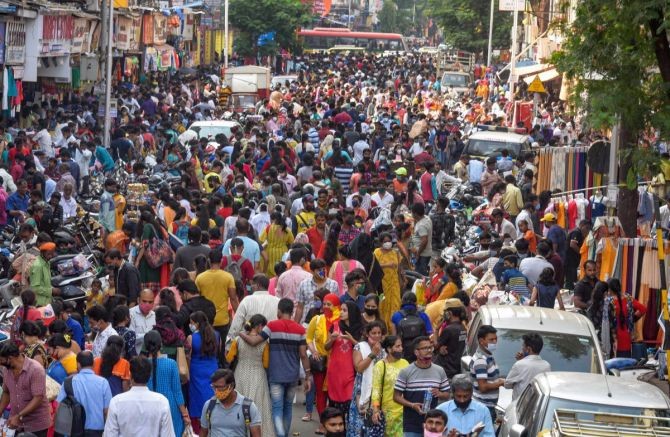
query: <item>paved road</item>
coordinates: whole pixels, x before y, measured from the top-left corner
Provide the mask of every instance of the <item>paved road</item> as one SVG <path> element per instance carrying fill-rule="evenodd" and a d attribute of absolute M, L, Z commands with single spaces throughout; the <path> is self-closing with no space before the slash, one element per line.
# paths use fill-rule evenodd
<path fill-rule="evenodd" d="M 298 390 L 297 399 L 293 409 L 291 432 L 292 435 L 298 435 L 302 437 L 309 437 L 316 436 L 315 431 L 318 426 L 318 415 L 315 410 L 312 415 L 312 422 L 305 423 L 300 420 L 305 413 L 304 398 L 304 392 L 301 385 Z"/>

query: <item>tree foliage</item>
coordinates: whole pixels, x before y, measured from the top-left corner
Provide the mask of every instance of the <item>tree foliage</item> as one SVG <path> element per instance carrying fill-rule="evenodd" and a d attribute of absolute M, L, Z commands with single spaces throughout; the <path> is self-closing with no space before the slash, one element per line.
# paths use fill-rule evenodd
<path fill-rule="evenodd" d="M 456 48 L 481 53 L 486 52 L 488 45 L 488 37 L 491 1 L 487 0 L 428 0 L 428 8 L 427 13 L 437 22 L 443 33 L 445 42 Z M 493 37 L 493 49 L 509 49 L 511 45 L 512 14 L 508 12 L 498 12 L 498 2 L 495 2 Z"/>
<path fill-rule="evenodd" d="M 299 0 L 230 0 L 229 6 L 230 24 L 238 31 L 235 40 L 235 49 L 240 55 L 275 54 L 280 47 L 291 49 L 297 46 L 296 33 L 298 28 L 309 24 L 311 19 L 311 3 L 305 3 Z M 275 42 L 258 48 L 257 41 L 259 36 L 269 32 L 276 32 Z"/>
<path fill-rule="evenodd" d="M 642 154 L 624 150 L 636 148 L 641 134 L 651 126 L 658 128 L 666 139 L 670 136 L 670 48 L 665 28 L 670 10 L 667 0 L 629 0 L 614 2 L 610 0 L 581 0 L 577 6 L 575 22 L 569 24 L 559 23 L 566 38 L 560 52 L 554 54 L 553 61 L 560 71 L 567 73 L 567 77 L 576 82 L 572 101 L 581 109 L 586 111 L 588 124 L 596 128 L 612 128 L 618 118 L 621 122 L 620 145 L 624 151 L 620 156 L 619 182 L 627 183 L 629 187 L 620 191 L 618 212 L 626 233 L 634 233 L 637 193 L 631 189 L 636 175 L 647 174 L 648 160 Z"/>
<path fill-rule="evenodd" d="M 396 33 L 400 33 L 404 35 L 408 35 L 411 27 L 411 16 L 400 10 L 397 3 L 392 0 L 384 0 L 382 7 L 377 16 L 379 21 L 379 29 L 381 32 Z"/>

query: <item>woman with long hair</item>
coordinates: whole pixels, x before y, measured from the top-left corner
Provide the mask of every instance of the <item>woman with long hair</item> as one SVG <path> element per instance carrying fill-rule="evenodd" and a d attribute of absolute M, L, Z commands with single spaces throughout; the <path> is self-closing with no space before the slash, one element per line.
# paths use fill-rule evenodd
<path fill-rule="evenodd" d="M 189 399 L 189 412 L 195 433 L 200 431 L 199 419 L 205 402 L 214 395 L 210 382 L 210 377 L 218 367 L 217 359 L 219 346 L 219 335 L 210 324 L 205 314 L 201 311 L 195 311 L 190 315 L 189 328 L 192 333 L 187 339 L 187 346 L 190 345 L 190 360 Z"/>
<path fill-rule="evenodd" d="M 429 274 L 429 280 L 426 289 L 426 303 L 428 304 L 437 301 L 439 296 L 441 295 L 442 290 L 446 284 L 445 279 L 445 270 L 447 266 L 447 261 L 440 257 L 433 259 L 431 272 Z"/>
<path fill-rule="evenodd" d="M 326 239 L 321 244 L 319 248 L 314 248 L 317 252 L 317 258 L 321 258 L 326 262 L 327 266 L 332 266 L 334 262 L 336 262 L 338 256 L 339 246 L 338 238 L 341 229 L 341 225 L 338 221 L 334 220 L 327 227 Z"/>
<path fill-rule="evenodd" d="M 338 285 L 338 295 L 341 296 L 345 294 L 348 289 L 345 280 L 346 275 L 353 270 L 359 268 L 364 270 L 363 264 L 357 260 L 352 258 L 350 248 L 349 246 L 341 246 L 338 250 L 338 257 L 336 261 L 330 265 L 329 273 L 328 274 L 329 278 L 335 280 Z M 337 244 L 337 236 L 339 232 L 333 233 L 331 228 L 328 239 L 330 242 L 331 235 L 335 235 L 335 244 Z"/>
<path fill-rule="evenodd" d="M 188 245 L 188 229 L 190 226 L 190 222 L 185 207 L 180 206 L 178 202 L 174 201 L 177 208 L 174 219 L 171 223 L 170 227 L 171 231 L 184 245 Z"/>
<path fill-rule="evenodd" d="M 401 257 L 398 251 L 393 248 L 393 243 L 391 233 L 382 233 L 379 238 L 381 245 L 382 246 L 374 250 L 374 258 L 381 268 L 383 273 L 381 282 L 384 298 L 381 303 L 380 313 L 385 324 L 389 326 L 391 322 L 391 316 L 400 309 L 401 297 L 402 293 L 400 279 L 402 273 L 400 269 Z"/>
<path fill-rule="evenodd" d="M 447 282 L 442 289 L 439 296 L 436 300 L 444 300 L 452 298 L 457 292 L 463 288 L 462 275 L 461 269 L 458 264 L 452 263 L 448 263 L 445 269 L 445 274 Z"/>
<path fill-rule="evenodd" d="M 167 306 L 160 306 L 155 309 L 156 321 L 154 328 L 161 336 L 163 348 L 162 352 L 172 359 L 176 359 L 177 348 L 184 346 L 186 339 L 183 330 L 177 327 L 173 314 Z"/>
<path fill-rule="evenodd" d="M 144 345 L 146 352 L 146 356 L 152 360 L 152 373 L 147 385 L 150 390 L 162 394 L 167 398 L 169 402 L 173 426 L 175 432 L 175 436 L 181 436 L 185 427 L 188 427 L 191 423 L 188 411 L 184 403 L 178 367 L 176 361 L 163 354 L 161 351 L 163 344 L 160 333 L 154 330 L 145 334 L 144 341 Z"/>
<path fill-rule="evenodd" d="M 374 293 L 369 293 L 371 294 L 366 295 L 364 303 L 364 310 L 362 313 L 362 317 L 363 327 L 374 322 L 380 322 L 383 326 L 383 331 L 387 333 L 387 328 L 385 322 L 381 319 L 380 310 L 380 299 L 378 295 Z"/>
<path fill-rule="evenodd" d="M 178 293 L 175 293 L 172 288 L 163 288 L 156 297 L 154 304 L 154 309 L 161 305 L 169 308 L 172 313 L 177 313 L 181 305 L 181 298 Z M 177 303 L 177 297 L 180 300 Z"/>
<path fill-rule="evenodd" d="M 22 325 L 25 321 L 36 321 L 42 318 L 41 312 L 35 307 L 36 303 L 36 294 L 31 289 L 27 289 L 21 292 L 20 297 L 22 305 L 16 313 L 10 330 L 10 338 L 17 343 L 20 341 L 19 330 Z"/>
<path fill-rule="evenodd" d="M 195 271 L 190 275 L 190 279 L 195 280 L 196 277 L 210 268 L 211 264 L 210 265 L 209 257 L 202 254 L 194 256 L 194 261 Z"/>
<path fill-rule="evenodd" d="M 350 406 L 349 411 L 347 427 L 347 437 L 357 437 L 361 435 L 364 422 L 364 416 L 370 406 L 372 390 L 372 384 L 373 368 L 375 364 L 384 358 L 384 351 L 381 345 L 381 340 L 385 334 L 385 330 L 381 321 L 375 321 L 363 327 L 363 338 L 365 339 L 354 346 L 353 358 L 354 367 L 356 372 L 353 391 L 353 401 Z"/>
<path fill-rule="evenodd" d="M 236 337 L 233 341 L 229 351 L 226 355 L 226 360 L 230 363 L 237 361 L 234 369 L 236 386 L 237 391 L 246 397 L 254 399 L 261 414 L 263 435 L 274 436 L 275 434 L 271 411 L 271 401 L 266 370 L 269 364 L 269 345 L 265 341 L 253 347 L 245 341 L 241 341 L 240 337 Z M 267 320 L 262 314 L 255 314 L 244 325 L 245 332 L 252 337 L 259 337 L 263 329 L 267 324 Z"/>
<path fill-rule="evenodd" d="M 281 261 L 283 255 L 294 241 L 294 236 L 291 230 L 287 226 L 284 216 L 279 212 L 276 211 L 271 214 L 271 224 L 266 227 L 262 232 L 260 236 L 259 241 L 268 255 L 266 274 L 270 277 L 275 276 L 275 272 L 274 267 L 277 262 Z"/>
<path fill-rule="evenodd" d="M 419 191 L 418 183 L 414 180 L 410 180 L 408 183 L 407 188 L 405 203 L 408 207 L 416 203 L 424 204 L 424 200 Z"/>
<path fill-rule="evenodd" d="M 139 271 L 142 288 L 146 288 L 151 290 L 156 294 L 160 291 L 161 285 L 162 270 L 169 269 L 169 265 L 165 264 L 156 268 L 150 267 L 145 257 L 145 253 L 148 247 L 157 239 L 164 240 L 163 229 L 157 221 L 153 213 L 150 210 L 146 209 L 140 213 L 140 219 L 138 223 L 136 236 L 141 242 L 141 246 L 135 264 Z M 167 277 L 167 270 L 164 275 Z"/>
<path fill-rule="evenodd" d="M 42 339 L 46 333 L 46 327 L 40 322 L 28 321 L 22 322 L 19 332 L 24 347 L 23 354 L 28 358 L 33 359 L 39 363 L 45 368 L 47 367 L 48 361 L 46 350 L 43 344 Z"/>
<path fill-rule="evenodd" d="M 613 278 L 608 281 L 608 296 L 611 298 L 614 305 L 614 313 L 610 313 L 607 317 L 616 320 L 616 335 L 613 342 L 612 353 L 617 357 L 632 357 L 632 339 L 634 334 L 635 324 L 647 311 L 646 307 L 627 293 L 622 291 L 620 280 Z"/>
<path fill-rule="evenodd" d="M 555 303 L 558 302 L 560 310 L 565 310 L 562 300 L 559 295 L 560 293 L 560 287 L 556 282 L 553 268 L 546 267 L 542 271 L 537 282 L 533 288 L 529 304 L 529 306 L 534 306 L 537 302 L 537 306 L 552 309 L 555 307 Z"/>
<path fill-rule="evenodd" d="M 117 335 L 109 336 L 101 357 L 95 357 L 93 369 L 94 373 L 105 378 L 108 381 L 113 397 L 130 389 L 130 369 L 128 360 L 122 357 L 124 350 L 124 342 L 123 338 Z"/>
<path fill-rule="evenodd" d="M 402 369 L 410 365 L 403 357 L 403 350 L 402 341 L 399 336 L 389 335 L 384 338 L 381 343 L 382 347 L 385 352 L 385 358 L 374 365 L 372 380 L 372 387 L 371 402 L 373 414 L 372 419 L 375 424 L 385 423 L 385 431 L 384 435 L 387 437 L 403 437 L 403 407 L 393 400 L 394 388 L 398 375 Z"/>
<path fill-rule="evenodd" d="M 328 360 L 328 366 L 326 374 L 326 382 L 328 390 L 329 405 L 334 406 L 344 412 L 348 412 L 352 397 L 355 375 L 355 371 L 353 363 L 353 348 L 359 341 L 362 328 L 362 319 L 357 305 L 352 301 L 348 301 L 341 305 L 339 322 L 332 325 L 325 347 L 330 353 Z"/>
<path fill-rule="evenodd" d="M 137 355 L 136 348 L 136 333 L 129 329 L 130 319 L 129 307 L 125 305 L 117 305 L 112 311 L 112 325 L 118 335 L 122 337 L 125 346 L 124 351 L 124 357 L 128 360 Z"/>
<path fill-rule="evenodd" d="M 210 218 L 210 212 L 206 204 L 201 204 L 198 208 L 196 215 L 196 218 L 192 219 L 190 225 L 193 226 L 197 226 L 204 232 L 208 231 L 216 227 L 216 222 Z"/>

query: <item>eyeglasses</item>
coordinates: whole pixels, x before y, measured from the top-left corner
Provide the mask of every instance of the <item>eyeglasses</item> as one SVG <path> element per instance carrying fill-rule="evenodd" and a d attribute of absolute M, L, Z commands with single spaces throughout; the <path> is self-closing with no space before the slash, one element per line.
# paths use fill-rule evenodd
<path fill-rule="evenodd" d="M 427 347 L 421 347 L 416 349 L 423 352 L 430 352 L 434 351 L 434 347 L 432 346 L 425 346 Z"/>

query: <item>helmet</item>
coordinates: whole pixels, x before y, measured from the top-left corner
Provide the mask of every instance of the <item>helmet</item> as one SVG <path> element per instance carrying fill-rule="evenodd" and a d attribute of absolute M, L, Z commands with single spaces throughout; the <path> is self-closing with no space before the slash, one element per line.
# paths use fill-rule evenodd
<path fill-rule="evenodd" d="M 457 210 L 459 211 L 464 209 L 464 207 L 462 203 L 455 200 L 452 200 L 451 199 L 449 208 L 452 210 Z"/>

